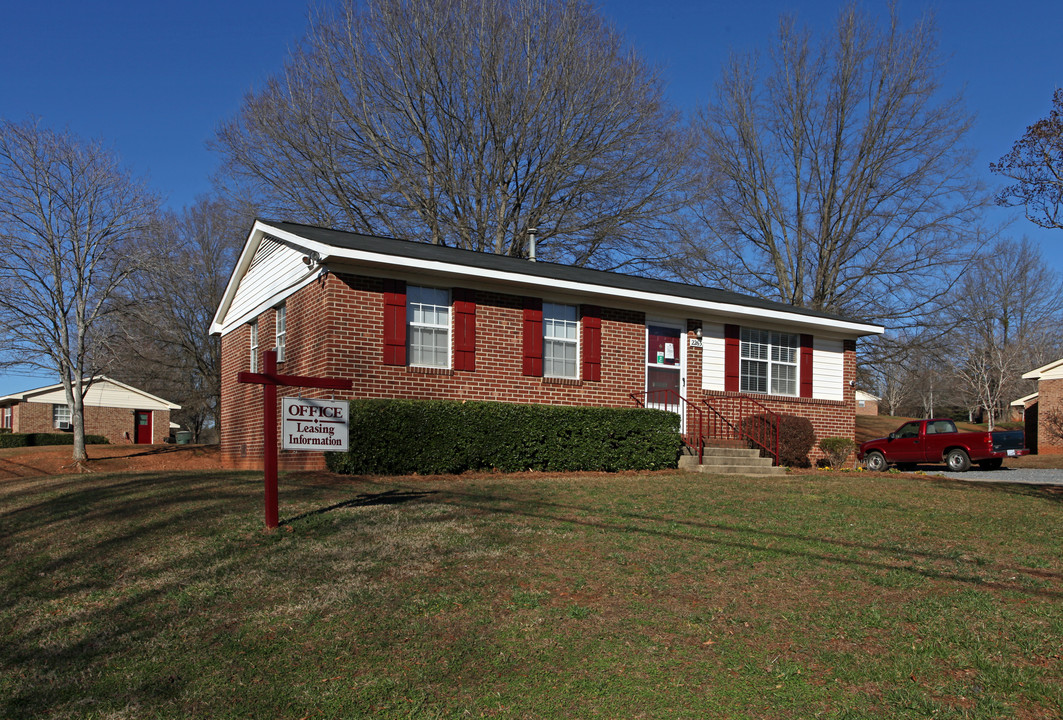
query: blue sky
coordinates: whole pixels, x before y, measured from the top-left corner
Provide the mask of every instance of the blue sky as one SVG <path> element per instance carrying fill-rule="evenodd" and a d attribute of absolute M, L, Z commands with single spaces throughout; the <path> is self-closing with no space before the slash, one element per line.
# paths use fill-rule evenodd
<path fill-rule="evenodd" d="M 243 96 L 281 68 L 285 56 L 306 30 L 307 7 L 303 2 L 271 0 L 183 0 L 167 3 L 122 0 L 94 3 L 46 0 L 36 3 L 1 0 L 0 5 L 0 117 L 17 121 L 38 115 L 48 127 L 69 128 L 83 137 L 103 138 L 176 209 L 192 202 L 197 195 L 208 192 L 216 161 L 205 145 L 220 122 L 236 114 Z M 1063 45 L 1058 40 L 1063 21 L 1063 3 L 1058 0 L 991 2 L 984 0 L 942 0 L 938 2 L 899 0 L 898 7 L 906 24 L 927 11 L 934 12 L 946 66 L 943 85 L 947 92 L 961 91 L 978 120 L 970 139 L 986 183 L 992 187 L 1000 182 L 988 172 L 988 163 L 1005 154 L 1027 125 L 1048 114 L 1053 89 L 1063 84 Z M 769 48 L 781 13 L 791 12 L 815 30 L 829 28 L 843 3 L 754 0 L 731 2 L 608 0 L 597 4 L 646 58 L 661 68 L 673 101 L 687 109 L 705 102 L 728 52 Z M 1013 211 L 995 210 L 987 218 L 994 225 L 1014 220 L 1007 232 L 1017 237 L 1025 234 L 1041 244 L 1050 267 L 1063 271 L 1063 231 L 1042 231 Z M 0 375 L 0 396 L 55 380 Z M 880 12 L 886 3 L 878 2 L 862 5 Z"/>

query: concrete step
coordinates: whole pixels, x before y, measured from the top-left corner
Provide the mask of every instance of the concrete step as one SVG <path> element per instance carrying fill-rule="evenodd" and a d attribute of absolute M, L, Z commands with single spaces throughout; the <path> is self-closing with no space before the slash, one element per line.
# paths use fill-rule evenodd
<path fill-rule="evenodd" d="M 766 476 L 785 475 L 787 469 L 783 467 L 773 466 L 770 458 L 762 458 L 745 455 L 741 456 L 713 455 L 705 454 L 704 463 L 699 465 L 695 456 L 680 456 L 679 469 L 706 473 L 757 476 Z"/>

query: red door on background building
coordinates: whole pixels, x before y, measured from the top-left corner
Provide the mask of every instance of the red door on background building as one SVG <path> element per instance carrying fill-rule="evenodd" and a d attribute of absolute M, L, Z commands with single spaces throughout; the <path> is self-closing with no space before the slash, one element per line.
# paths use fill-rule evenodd
<path fill-rule="evenodd" d="M 152 415 L 151 411 L 135 410 L 135 444 L 152 444 Z"/>

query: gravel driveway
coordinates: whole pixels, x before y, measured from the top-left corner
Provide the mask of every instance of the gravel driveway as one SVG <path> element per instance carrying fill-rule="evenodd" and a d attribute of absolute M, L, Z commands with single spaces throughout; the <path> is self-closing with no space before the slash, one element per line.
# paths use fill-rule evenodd
<path fill-rule="evenodd" d="M 940 466 L 919 466 L 917 470 L 932 474 L 940 475 L 959 480 L 978 482 L 1016 483 L 1040 485 L 1063 485 L 1063 469 L 1044 469 L 1010 468 L 1005 465 L 1002 469 L 991 471 L 984 471 L 976 468 L 966 472 L 960 473 L 944 471 Z"/>

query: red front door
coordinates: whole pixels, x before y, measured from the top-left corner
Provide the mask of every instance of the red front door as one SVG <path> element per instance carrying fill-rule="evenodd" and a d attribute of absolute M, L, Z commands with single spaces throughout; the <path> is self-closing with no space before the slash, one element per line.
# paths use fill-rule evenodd
<path fill-rule="evenodd" d="M 152 444 L 152 415 L 151 411 L 135 410 L 135 444 Z"/>

